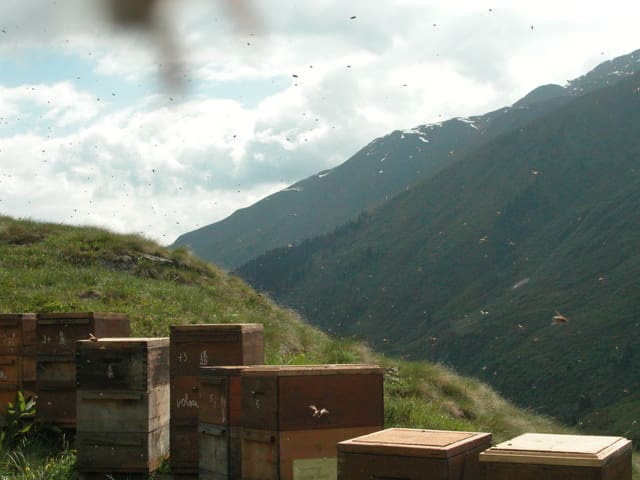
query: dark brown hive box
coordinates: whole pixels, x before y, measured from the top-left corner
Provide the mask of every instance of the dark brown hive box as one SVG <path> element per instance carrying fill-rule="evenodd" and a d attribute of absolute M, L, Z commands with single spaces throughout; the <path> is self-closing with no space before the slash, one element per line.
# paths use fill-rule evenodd
<path fill-rule="evenodd" d="M 37 399 L 36 420 L 42 423 L 52 423 L 64 428 L 75 428 L 76 420 L 76 341 L 88 339 L 91 334 L 99 338 L 116 337 L 130 337 L 129 318 L 123 314 L 83 312 L 72 313 L 38 313 L 36 320 L 36 335 L 38 340 L 36 360 L 37 379 L 36 383 Z"/>
<path fill-rule="evenodd" d="M 0 314 L 0 413 L 6 412 L 7 403 L 15 401 L 17 390 L 23 391 L 27 395 L 35 395 L 36 383 L 35 349 L 36 345 L 36 315 L 32 313 L 16 313 L 14 314 Z"/>
<path fill-rule="evenodd" d="M 78 469 L 82 472 L 109 472 L 150 473 L 157 469 L 169 449 L 169 338 L 106 338 L 95 341 L 85 340 L 77 342 L 77 424 L 76 447 L 78 451 Z"/>
<path fill-rule="evenodd" d="M 259 324 L 195 324 L 170 326 L 171 351 L 170 368 L 171 398 L 171 426 L 170 430 L 171 454 L 170 460 L 172 472 L 183 474 L 197 474 L 199 467 L 199 436 L 198 429 L 200 396 L 199 389 L 200 367 L 225 365 L 230 366 L 252 365 L 264 363 L 264 341 L 263 326 Z"/>
<path fill-rule="evenodd" d="M 374 432 L 382 428 L 384 419 L 383 404 L 383 370 L 376 365 L 314 365 L 310 366 L 280 366 L 247 368 L 241 372 L 243 401 L 242 466 L 243 479 L 249 480 L 309 478 L 327 479 L 336 477 L 336 443 L 351 438 Z"/>
<path fill-rule="evenodd" d="M 28 353 L 32 355 L 35 353 L 34 348 L 37 343 L 36 330 L 36 314 L 32 313 L 19 313 L 17 314 L 0 314 L 0 354 L 17 355 L 21 355 Z"/>
<path fill-rule="evenodd" d="M 338 480 L 394 479 L 413 480 L 478 480 L 480 476 L 478 453 L 491 446 L 491 434 L 484 433 L 395 428 L 391 428 L 341 442 L 337 445 L 338 457 Z"/>
<path fill-rule="evenodd" d="M 541 434 L 527 433 L 491 448 L 480 454 L 480 461 L 484 480 L 504 480 L 516 478 L 520 480 L 563 480 L 567 479 L 594 480 L 631 480 L 631 441 L 621 437 L 576 435 Z"/>
<path fill-rule="evenodd" d="M 241 408 L 242 402 L 240 372 L 247 366 L 225 366 L 221 367 L 201 367 L 199 381 L 200 389 L 199 418 L 199 441 L 200 445 L 199 476 L 200 480 L 237 479 L 241 478 Z"/>

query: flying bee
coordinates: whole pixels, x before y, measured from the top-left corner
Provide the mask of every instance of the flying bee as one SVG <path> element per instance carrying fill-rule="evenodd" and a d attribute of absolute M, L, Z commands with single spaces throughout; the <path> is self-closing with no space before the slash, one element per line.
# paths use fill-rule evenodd
<path fill-rule="evenodd" d="M 568 318 L 556 311 L 556 316 L 555 314 L 552 318 L 552 325 L 555 325 L 567 323 L 569 321 Z"/>

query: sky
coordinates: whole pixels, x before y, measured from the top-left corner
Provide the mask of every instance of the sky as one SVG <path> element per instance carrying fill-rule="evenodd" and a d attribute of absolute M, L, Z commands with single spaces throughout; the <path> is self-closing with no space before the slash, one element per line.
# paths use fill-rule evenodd
<path fill-rule="evenodd" d="M 93 225 L 124 233 L 138 233 L 168 246 L 181 234 L 215 222 L 310 175 L 339 165 L 375 138 L 397 130 L 460 116 L 478 115 L 513 103 L 539 85 L 564 82 L 582 75 L 600 63 L 640 48 L 637 32 L 640 2 L 613 0 L 603 2 L 528 0 L 373 0 L 354 2 L 320 0 L 159 0 L 154 24 L 127 28 L 111 23 L 104 0 L 1 0 L 0 5 L 0 215 L 74 225 Z"/>

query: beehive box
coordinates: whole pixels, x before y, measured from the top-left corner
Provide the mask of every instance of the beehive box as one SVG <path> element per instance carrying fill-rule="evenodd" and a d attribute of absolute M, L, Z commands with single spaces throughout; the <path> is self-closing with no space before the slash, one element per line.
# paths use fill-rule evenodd
<path fill-rule="evenodd" d="M 109 472 L 150 473 L 157 469 L 169 449 L 169 338 L 106 338 L 98 341 L 78 341 L 77 346 L 77 424 L 76 447 L 78 451 L 78 469 L 82 472 Z"/>
<path fill-rule="evenodd" d="M 384 421 L 383 402 L 383 370 L 374 365 L 315 365 L 301 366 L 252 367 L 241 372 L 243 429 L 242 434 L 242 477 L 247 480 L 314 478 L 321 480 L 335 479 L 337 467 L 336 444 L 341 441 L 381 430 Z"/>
<path fill-rule="evenodd" d="M 36 421 L 40 423 L 51 423 L 67 429 L 76 428 L 76 341 L 88 339 L 91 334 L 99 338 L 108 337 L 129 337 L 130 333 L 129 318 L 124 314 L 83 312 L 75 313 L 38 313 L 36 320 L 36 334 L 38 341 L 36 359 L 36 369 L 37 373 L 36 388 L 38 399 L 38 407 L 36 411 Z"/>
<path fill-rule="evenodd" d="M 240 372 L 247 366 L 224 366 L 222 367 L 202 367 L 200 371 L 199 386 L 200 384 L 199 423 L 198 429 L 200 449 L 199 466 L 199 479 L 204 480 L 237 479 L 241 478 L 241 408 L 242 402 Z"/>
<path fill-rule="evenodd" d="M 0 314 L 0 355 L 21 355 L 28 353 L 32 355 L 35 353 L 34 348 L 37 343 L 36 330 L 36 314 L 32 313 L 18 313 L 14 314 Z"/>
<path fill-rule="evenodd" d="M 414 480 L 480 480 L 480 472 L 478 454 L 491 446 L 491 434 L 474 432 L 460 432 L 397 428 L 392 428 L 341 442 L 337 444 L 338 458 L 338 480 L 368 480 L 372 478 Z"/>
<path fill-rule="evenodd" d="M 170 461 L 172 471 L 181 474 L 197 474 L 199 469 L 199 436 L 198 429 L 200 396 L 199 391 L 199 383 L 200 367 L 226 365 L 245 365 L 262 364 L 264 360 L 263 326 L 259 324 L 198 324 L 170 326 L 171 351 L 170 370 L 171 396 L 170 431 L 171 456 Z"/>
<path fill-rule="evenodd" d="M 36 315 L 32 313 L 17 313 L 13 314 L 0 314 L 0 413 L 6 412 L 7 401 L 13 402 L 19 389 L 27 395 L 35 395 L 36 385 L 36 375 L 35 350 L 37 342 L 36 335 Z"/>
<path fill-rule="evenodd" d="M 631 480 L 631 442 L 621 437 L 602 436 L 543 434 L 527 433 L 482 452 L 479 457 L 484 480 L 504 480 L 516 478 L 523 480 L 543 479 L 550 480 L 579 479 L 584 480 Z"/>

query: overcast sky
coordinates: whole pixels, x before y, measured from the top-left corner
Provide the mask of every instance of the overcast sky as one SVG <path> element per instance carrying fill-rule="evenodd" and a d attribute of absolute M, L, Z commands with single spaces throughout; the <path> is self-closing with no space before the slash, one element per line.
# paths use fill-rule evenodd
<path fill-rule="evenodd" d="M 97 0 L 0 0 L 0 215 L 79 225 L 96 225 L 120 232 L 138 232 L 168 245 L 180 234 L 221 219 L 271 193 L 315 173 L 342 163 L 374 138 L 396 130 L 454 117 L 480 114 L 512 103 L 540 84 L 567 82 L 604 61 L 640 48 L 637 32 L 640 3 L 620 0 L 606 2 L 519 0 L 359 0 L 254 0 L 247 16 L 228 9 L 230 0 L 166 0 L 162 12 L 165 29 L 121 30 L 107 22 Z"/>

